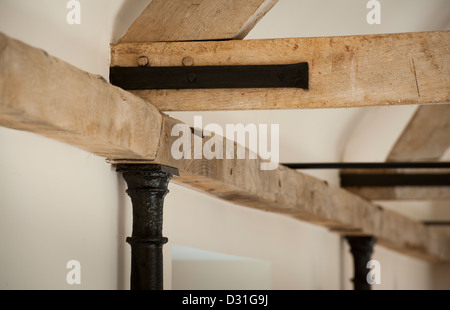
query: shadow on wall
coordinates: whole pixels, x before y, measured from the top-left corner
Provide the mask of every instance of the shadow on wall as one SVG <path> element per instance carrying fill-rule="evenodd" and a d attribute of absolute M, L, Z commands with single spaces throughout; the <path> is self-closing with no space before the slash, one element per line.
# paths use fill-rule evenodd
<path fill-rule="evenodd" d="M 111 42 L 116 43 L 119 39 L 127 30 L 142 12 L 151 2 L 151 0 L 125 0 L 116 17 L 114 21 L 112 32 Z"/>

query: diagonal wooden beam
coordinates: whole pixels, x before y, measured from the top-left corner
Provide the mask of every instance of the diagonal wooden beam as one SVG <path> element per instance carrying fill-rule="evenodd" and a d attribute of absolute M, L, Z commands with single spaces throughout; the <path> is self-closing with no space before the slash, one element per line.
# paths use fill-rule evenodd
<path fill-rule="evenodd" d="M 388 161 L 438 161 L 450 146 L 450 105 L 441 105 L 437 106 L 420 106 L 409 123 L 399 138 L 388 156 Z M 450 84 L 448 84 L 446 89 L 450 88 Z"/>
<path fill-rule="evenodd" d="M 128 67 L 136 67 L 140 56 L 146 56 L 150 61 L 150 66 L 183 66 L 183 58 L 190 57 L 195 66 L 232 65 L 257 65 L 290 64 L 308 61 L 310 75 L 309 90 L 284 88 L 278 89 L 218 89 L 196 90 L 137 90 L 131 92 L 149 101 L 162 111 L 236 110 L 273 109 L 329 108 L 413 104 L 441 104 L 450 102 L 450 31 L 435 32 L 313 38 L 306 38 L 209 42 L 181 42 L 138 44 L 118 44 L 111 47 L 111 66 Z"/>
<path fill-rule="evenodd" d="M 29 47 L 0 33 L 0 92 L 1 96 L 0 113 L 0 125 L 7 127 L 30 131 L 77 146 L 101 156 L 124 158 L 155 158 L 162 124 L 162 117 L 157 109 L 143 100 L 108 83 L 103 77 L 89 74 L 48 55 L 45 51 Z M 98 104 L 106 101 L 108 104 Z"/>
<path fill-rule="evenodd" d="M 161 113 L 150 104 L 109 84 L 97 76 L 91 75 L 48 55 L 42 51 L 0 34 L 0 125 L 41 134 L 79 147 L 104 157 L 114 164 L 133 163 L 154 163 L 178 168 L 181 176 L 174 181 L 180 184 L 241 205 L 278 213 L 286 214 L 304 221 L 339 230 L 346 234 L 370 235 L 376 237 L 380 244 L 403 253 L 434 261 L 450 261 L 450 241 L 439 233 L 418 222 L 375 205 L 338 187 L 330 185 L 323 181 L 282 166 L 274 170 L 260 170 L 261 159 L 174 159 L 171 153 L 172 144 L 177 139 L 171 133 L 174 126 L 182 123 Z M 191 141 L 196 138 L 188 130 Z M 208 138 L 202 138 L 202 145 Z"/>
<path fill-rule="evenodd" d="M 125 34 L 119 39 L 119 43 L 140 42 L 175 41 L 214 40 L 237 39 L 243 39 L 263 16 L 279 1 L 277 0 L 229 0 L 225 1 L 219 0 L 152 0 L 148 6 L 134 22 Z"/>

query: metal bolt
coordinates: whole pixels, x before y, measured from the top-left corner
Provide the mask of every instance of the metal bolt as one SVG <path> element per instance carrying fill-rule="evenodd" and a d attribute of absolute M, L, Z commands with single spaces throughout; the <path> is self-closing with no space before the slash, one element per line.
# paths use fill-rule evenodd
<path fill-rule="evenodd" d="M 145 56 L 141 56 L 140 58 L 139 56 L 138 62 L 139 66 L 144 67 L 148 65 L 149 63 L 149 59 Z"/>
<path fill-rule="evenodd" d="M 191 72 L 190 74 L 189 72 L 187 79 L 188 77 L 188 81 L 191 83 L 194 83 L 197 79 L 197 78 L 196 74 Z"/>
<path fill-rule="evenodd" d="M 194 65 L 194 61 L 192 57 L 185 57 L 184 59 L 183 57 L 182 64 L 185 66 L 192 66 Z"/>

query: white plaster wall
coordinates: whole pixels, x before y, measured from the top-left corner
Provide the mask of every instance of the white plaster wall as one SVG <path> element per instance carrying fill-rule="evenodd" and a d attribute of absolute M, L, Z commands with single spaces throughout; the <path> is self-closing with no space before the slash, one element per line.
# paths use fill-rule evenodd
<path fill-rule="evenodd" d="M 128 289 L 130 252 L 124 238 L 131 233 L 131 203 L 126 195 L 124 182 L 103 159 L 76 148 L 32 134 L 0 127 L 0 289 Z M 349 257 L 338 236 L 323 229 L 283 216 L 240 207 L 173 184 L 166 199 L 164 233 L 170 240 L 165 249 L 165 288 L 172 288 L 171 244 L 175 244 L 267 261 L 272 265 L 272 289 L 332 289 L 349 288 L 347 278 Z M 86 71 L 108 76 L 109 43 L 116 40 L 148 2 L 143 0 L 82 0 L 82 25 L 66 25 L 66 0 L 0 0 L 0 31 L 38 47 Z M 360 6 L 363 1 L 304 1 L 280 0 L 279 4 L 257 25 L 248 38 L 307 36 L 429 30 L 443 29 L 448 21 L 448 10 L 442 10 L 449 1 L 382 1 L 385 13 L 381 26 L 369 27 L 365 22 L 365 8 Z M 175 117 L 192 124 L 194 115 L 205 115 L 204 122 L 227 123 L 281 123 L 280 161 L 334 161 L 345 159 L 345 147 L 356 127 L 365 132 L 365 126 L 357 125 L 359 120 L 371 113 L 371 109 L 328 110 L 186 113 L 170 113 Z M 383 288 L 423 287 L 432 289 L 430 265 L 381 249 L 383 271 Z M 411 114 L 411 107 L 398 115 L 399 123 L 385 124 L 386 135 L 377 136 L 370 146 L 374 153 L 381 154 L 399 133 Z M 73 259 L 80 260 L 82 269 L 82 283 L 79 287 L 66 285 L 66 262 Z M 337 184 L 337 172 L 309 172 Z M 354 151 L 359 154 L 350 160 L 369 160 L 366 149 L 358 153 L 357 146 Z M 394 272 L 400 264 L 405 272 Z M 392 113 L 387 107 L 383 113 Z"/>

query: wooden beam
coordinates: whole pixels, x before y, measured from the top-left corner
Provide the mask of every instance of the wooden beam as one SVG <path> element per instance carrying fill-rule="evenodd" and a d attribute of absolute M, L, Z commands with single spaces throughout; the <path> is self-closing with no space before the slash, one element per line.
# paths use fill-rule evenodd
<path fill-rule="evenodd" d="M 310 69 L 310 89 L 224 89 L 202 90 L 139 90 L 131 92 L 153 103 L 159 110 L 166 111 L 242 110 L 263 109 L 332 108 L 416 104 L 437 104 L 450 102 L 450 54 L 450 31 L 376 35 L 310 38 L 205 42 L 185 42 L 134 44 L 120 44 L 111 46 L 111 66 L 128 67 L 138 66 L 138 57 L 147 55 L 151 66 L 182 66 L 183 58 L 190 57 L 195 66 L 285 64 L 308 62 Z"/>
<path fill-rule="evenodd" d="M 392 162 L 399 161 L 438 161 L 450 146 L 450 105 L 440 105 L 438 106 L 421 106 L 417 111 L 399 138 L 388 156 L 387 160 Z M 448 84 L 446 89 L 450 89 L 450 84 Z"/>
<path fill-rule="evenodd" d="M 277 0 L 229 0 L 225 1 L 217 0 L 152 0 L 148 6 L 135 21 L 124 35 L 119 39 L 119 43 L 151 42 L 166 41 L 224 40 L 225 39 L 243 39 L 263 16 L 279 1 Z"/>
<path fill-rule="evenodd" d="M 282 166 L 274 170 L 260 170 L 261 159 L 174 159 L 171 153 L 172 143 L 178 138 L 171 135 L 173 127 L 181 122 L 160 113 L 150 104 L 107 83 L 99 77 L 90 75 L 23 43 L 0 35 L 0 125 L 41 134 L 85 149 L 106 158 L 114 164 L 133 163 L 154 163 L 178 168 L 181 176 L 174 181 L 186 186 L 234 203 L 263 210 L 290 215 L 304 221 L 357 234 L 374 236 L 383 245 L 404 253 L 434 261 L 450 261 L 450 241 L 439 233 L 418 222 L 375 205 L 338 187 L 330 185 L 323 181 Z M 189 131 L 191 142 L 195 138 Z"/>
<path fill-rule="evenodd" d="M 29 131 L 77 146 L 101 156 L 116 158 L 155 158 L 157 150 L 162 122 L 162 117 L 157 109 L 143 100 L 109 84 L 103 77 L 84 72 L 49 55 L 44 51 L 29 46 L 0 33 L 0 126 Z"/>
<path fill-rule="evenodd" d="M 229 159 L 225 160 L 187 159 L 175 160 L 171 155 L 171 147 L 178 137 L 173 137 L 169 134 L 174 126 L 181 123 L 175 119 L 164 116 L 161 141 L 157 157 L 153 162 L 178 168 L 180 172 L 180 177 L 174 179 L 173 182 L 233 203 L 269 212 L 284 214 L 313 224 L 332 229 L 339 229 L 342 235 L 350 235 L 376 236 L 381 245 L 405 254 L 431 261 L 450 260 L 450 241 L 433 230 L 426 227 L 421 223 L 386 209 L 336 186 L 331 186 L 326 182 L 280 165 L 276 170 L 268 171 L 259 170 L 261 160 L 245 160 Z M 133 163 L 146 163 L 147 161 L 121 159 L 108 161 L 114 164 Z M 438 255 L 429 255 L 429 251 L 439 251 Z M 191 135 L 192 145 L 195 137 Z M 437 241 L 440 245 L 436 246 Z"/>

